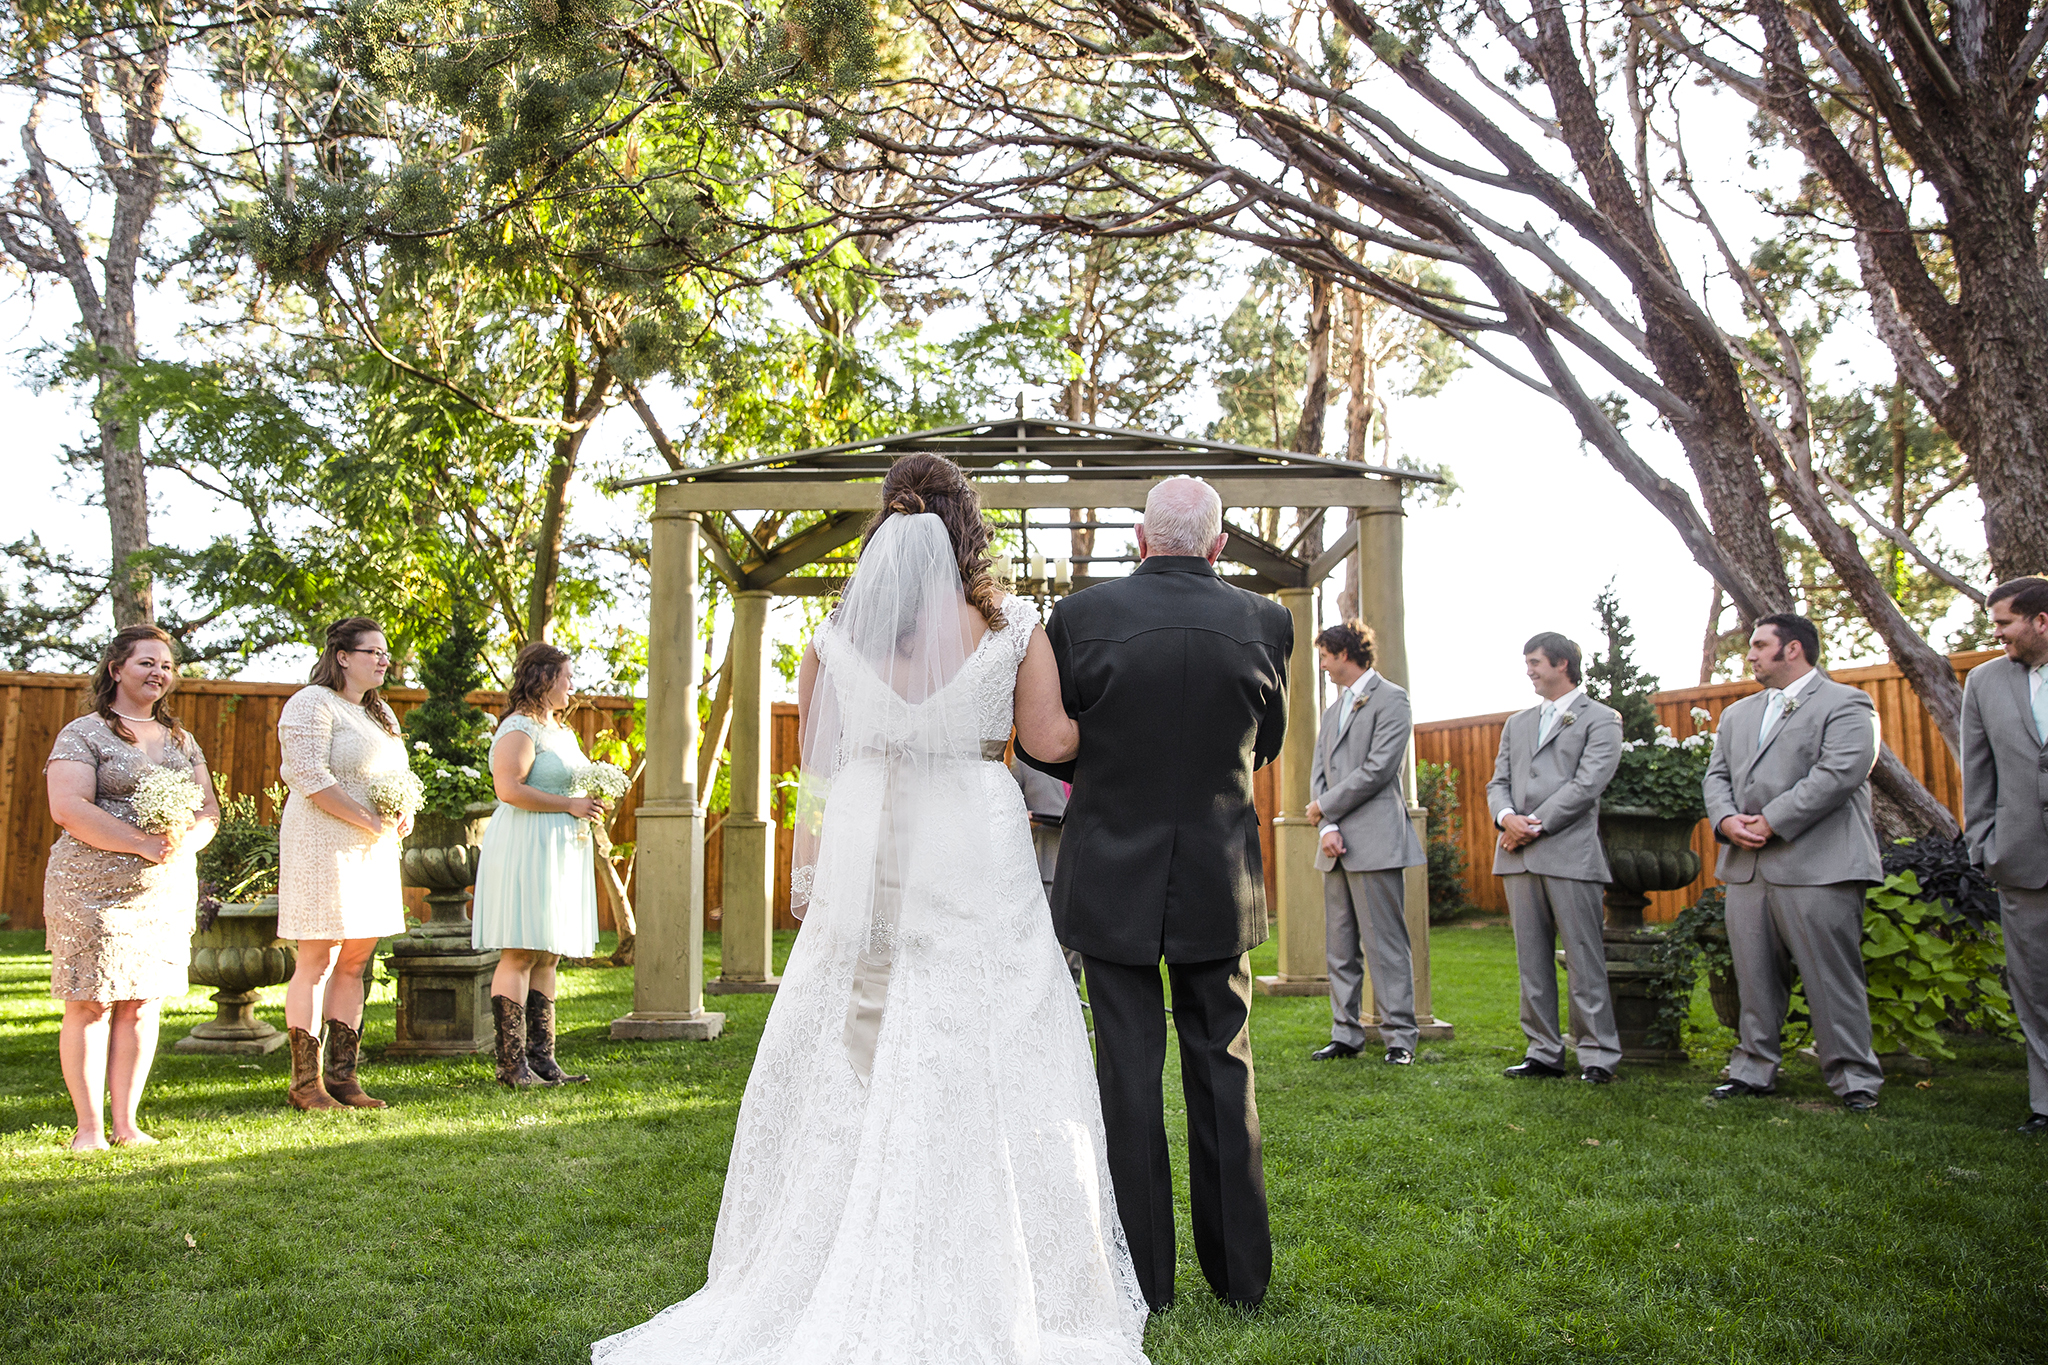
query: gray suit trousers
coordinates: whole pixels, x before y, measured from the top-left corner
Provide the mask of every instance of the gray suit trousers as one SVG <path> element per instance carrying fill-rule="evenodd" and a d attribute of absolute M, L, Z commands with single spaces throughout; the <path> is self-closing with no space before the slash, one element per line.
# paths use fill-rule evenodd
<path fill-rule="evenodd" d="M 2031 1112 L 2048 1115 L 2048 889 L 2000 888 L 2003 938 L 2006 950 L 2008 984 L 2015 1009 L 2022 1025 L 2027 1053 Z"/>
<path fill-rule="evenodd" d="M 1873 1050 L 1867 984 L 1861 957 L 1863 885 L 1852 881 L 1813 886 L 1772 884 L 1760 876 L 1749 882 L 1726 885 L 1726 919 L 1741 1007 L 1739 1040 L 1728 1065 L 1729 1078 L 1762 1088 L 1773 1086 L 1781 1060 L 1781 1035 L 1790 995 L 1789 959 L 1798 966 L 1811 1017 L 1824 1080 L 1839 1097 L 1858 1092 L 1878 1094 L 1884 1073 Z"/>
<path fill-rule="evenodd" d="M 1583 1031 L 1574 1043 L 1580 1065 L 1616 1070 L 1623 1055 L 1604 958 L 1602 883 L 1519 872 L 1502 877 L 1515 939 L 1521 989 L 1521 1024 L 1527 1040 L 1527 1057 L 1553 1067 L 1562 1067 L 1566 1047 L 1560 1035 L 1555 950 L 1560 942 L 1565 952 L 1574 1021 Z"/>
<path fill-rule="evenodd" d="M 1332 1014 L 1332 1040 L 1359 1049 L 1367 1040 L 1360 1014 L 1365 970 L 1370 970 L 1383 1046 L 1415 1050 L 1419 1036 L 1414 1009 L 1414 983 L 1411 947 L 1404 915 L 1405 872 L 1398 868 L 1372 871 L 1329 871 L 1325 873 L 1326 942 Z"/>

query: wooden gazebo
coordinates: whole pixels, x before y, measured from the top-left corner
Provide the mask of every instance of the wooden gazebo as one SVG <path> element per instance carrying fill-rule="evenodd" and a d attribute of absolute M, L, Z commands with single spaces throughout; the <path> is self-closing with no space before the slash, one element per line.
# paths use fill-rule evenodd
<path fill-rule="evenodd" d="M 637 935 L 634 1011 L 613 1023 L 613 1038 L 713 1038 L 724 1018 L 704 1008 L 703 994 L 772 990 L 773 837 L 770 794 L 766 619 L 772 597 L 835 593 L 845 582 L 846 548 L 880 504 L 880 480 L 894 460 L 917 451 L 942 454 L 965 469 L 993 518 L 1029 531 L 1071 528 L 1082 509 L 1141 509 L 1152 484 L 1168 476 L 1195 474 L 1216 487 L 1225 507 L 1227 581 L 1277 599 L 1295 615 L 1297 643 L 1288 679 L 1294 707 L 1280 770 L 1280 814 L 1275 832 L 1279 974 L 1261 981 L 1262 989 L 1313 994 L 1327 989 L 1320 876 L 1312 867 L 1317 833 L 1305 816 L 1315 729 L 1315 588 L 1351 554 L 1360 556 L 1361 612 L 1377 633 L 1379 671 L 1405 686 L 1401 516 L 1404 481 L 1437 481 L 1431 474 L 1205 440 L 1051 420 L 1017 418 L 910 433 L 743 462 L 657 472 L 621 485 L 654 484 L 645 799 L 638 808 Z M 697 589 L 704 561 L 735 594 L 729 812 L 725 822 L 721 977 L 703 981 L 702 868 L 705 815 L 697 789 Z M 1265 541 L 1231 518 L 1233 508 L 1348 508 L 1355 514 L 1330 546 L 1312 559 Z M 1118 555 L 1074 563 L 1026 561 L 1041 597 L 1083 590 L 1103 577 L 1093 567 Z M 1411 936 L 1417 940 L 1418 1017 L 1429 1024 L 1425 875 L 1413 869 L 1408 891 Z M 822 512 L 822 520 L 768 544 L 741 513 Z M 736 527 L 747 553 L 736 559 L 724 534 L 701 534 L 722 519 Z M 1031 521 L 1026 513 L 1063 511 L 1067 521 Z"/>

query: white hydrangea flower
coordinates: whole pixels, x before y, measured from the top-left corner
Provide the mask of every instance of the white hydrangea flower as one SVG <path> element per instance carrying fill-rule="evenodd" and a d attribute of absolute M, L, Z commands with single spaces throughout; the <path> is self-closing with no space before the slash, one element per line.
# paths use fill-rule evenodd
<path fill-rule="evenodd" d="M 415 751 L 424 753 L 431 752 L 431 745 L 425 741 L 417 741 L 414 746 Z"/>
<path fill-rule="evenodd" d="M 1661 748 L 1676 749 L 1680 747 L 1680 743 L 1669 730 L 1659 726 L 1659 732 L 1654 743 Z"/>

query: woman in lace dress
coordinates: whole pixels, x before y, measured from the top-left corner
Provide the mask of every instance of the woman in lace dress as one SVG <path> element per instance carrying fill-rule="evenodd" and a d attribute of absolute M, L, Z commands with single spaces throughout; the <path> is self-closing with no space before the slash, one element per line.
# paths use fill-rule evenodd
<path fill-rule="evenodd" d="M 58 735 L 45 768 L 52 819 L 64 830 L 50 850 L 44 892 L 46 935 L 52 959 L 52 995 L 64 1002 L 59 1061 L 78 1118 L 72 1150 L 104 1150 L 109 1142 L 126 1145 L 154 1142 L 137 1124 L 137 1106 L 153 1061 L 162 999 L 184 994 L 197 899 L 196 856 L 217 831 L 219 810 L 200 748 L 165 708 L 177 678 L 173 641 L 155 626 L 131 626 L 115 634 L 94 670 L 90 713 L 70 723 Z M 190 774 L 204 797 L 194 822 L 164 834 L 141 830 L 131 798 L 141 777 L 156 766 Z M 111 1098 L 111 1125 L 102 1120 Z"/>
<path fill-rule="evenodd" d="M 515 660 L 507 707 L 494 738 L 489 761 L 499 804 L 485 831 L 473 901 L 473 947 L 502 950 L 492 984 L 499 1081 L 512 1088 L 588 1081 L 588 1075 L 564 1073 L 554 1059 L 556 968 L 560 955 L 587 956 L 594 950 L 598 931 L 594 879 L 594 841 L 588 822 L 603 815 L 603 802 L 571 792 L 573 775 L 586 761 L 574 733 L 557 718 L 568 703 L 573 681 L 568 653 L 537 640 L 523 647 Z"/>
<path fill-rule="evenodd" d="M 283 778 L 290 791 L 279 827 L 279 937 L 298 940 L 295 972 L 286 989 L 286 1011 L 293 1065 L 288 1101 L 298 1109 L 385 1108 L 385 1102 L 366 1094 L 357 1079 L 364 997 L 363 974 L 379 938 L 405 931 L 399 867 L 400 841 L 411 829 L 411 817 L 385 817 L 373 805 L 368 790 L 374 777 L 407 769 L 407 759 L 395 715 L 377 693 L 391 665 L 386 640 L 376 621 L 354 616 L 331 625 L 309 684 L 286 701 L 278 722 Z M 320 1023 L 324 1017 L 327 1049 L 324 1080 Z"/>
<path fill-rule="evenodd" d="M 805 917 L 765 1027 L 742 1104 L 705 1284 L 693 1297 L 592 1348 L 596 1365 L 1139 1365 L 1146 1316 L 1110 1188 L 1099 1099 L 1082 1014 L 1043 899 L 1021 794 L 1000 760 L 1013 725 L 1032 753 L 1072 754 L 1079 734 L 1061 706 L 1057 668 L 1030 603 L 1002 596 L 988 574 L 988 533 L 974 491 L 955 466 L 937 456 L 907 455 L 891 468 L 852 583 L 805 655 L 799 686 L 804 742 L 792 895 Z"/>

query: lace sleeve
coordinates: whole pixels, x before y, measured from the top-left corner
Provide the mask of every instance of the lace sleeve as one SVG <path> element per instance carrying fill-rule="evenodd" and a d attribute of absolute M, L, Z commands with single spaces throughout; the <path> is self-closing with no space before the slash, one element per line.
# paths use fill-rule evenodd
<path fill-rule="evenodd" d="M 1006 641 L 1020 667 L 1028 649 L 1033 630 L 1040 621 L 1038 610 L 1031 600 L 1014 595 L 1006 599 L 1001 609 L 1006 622 L 1005 635 L 1010 638 Z"/>
<path fill-rule="evenodd" d="M 511 733 L 522 733 L 528 736 L 538 747 L 544 737 L 541 727 L 531 717 L 519 712 L 515 712 L 500 720 L 493 736 L 493 745 L 500 739 Z"/>
<path fill-rule="evenodd" d="M 337 780 L 329 766 L 334 718 L 323 690 L 308 686 L 292 696 L 282 709 L 278 723 L 281 759 L 280 775 L 293 793 L 306 797 L 335 785 Z"/>

